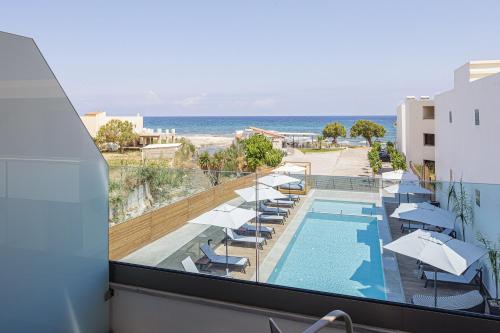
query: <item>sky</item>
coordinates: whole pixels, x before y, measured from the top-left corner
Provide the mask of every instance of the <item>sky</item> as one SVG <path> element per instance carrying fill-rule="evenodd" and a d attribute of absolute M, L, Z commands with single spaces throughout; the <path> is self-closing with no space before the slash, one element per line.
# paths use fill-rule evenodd
<path fill-rule="evenodd" d="M 136 114 L 163 116 L 225 115 L 229 116 L 294 115 L 391 115 L 406 95 L 433 95 L 452 88 L 454 70 L 469 60 L 500 59 L 500 1 L 355 1 L 271 1 L 206 0 L 192 1 L 24 1 L 4 1 L 0 13 L 0 30 L 33 37 L 79 113 L 99 110 L 121 115 Z"/>

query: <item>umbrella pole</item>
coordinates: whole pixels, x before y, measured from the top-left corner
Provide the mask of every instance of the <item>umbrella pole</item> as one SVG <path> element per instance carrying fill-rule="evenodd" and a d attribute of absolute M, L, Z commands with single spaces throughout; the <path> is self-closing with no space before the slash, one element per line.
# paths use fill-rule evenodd
<path fill-rule="evenodd" d="M 256 211 L 256 223 L 255 242 L 256 260 L 255 264 L 255 268 L 256 282 L 260 281 L 259 280 L 259 274 L 258 267 L 259 269 L 258 255 L 259 255 L 258 251 L 258 247 L 257 238 L 259 235 L 260 226 L 259 225 L 259 214 L 258 209 L 259 205 L 258 190 L 259 183 L 258 182 L 258 173 L 257 171 L 255 172 L 256 178 L 256 187 L 255 185 L 256 191 L 255 195 Z"/>
<path fill-rule="evenodd" d="M 437 271 L 435 267 L 434 270 L 434 306 L 437 307 Z"/>
<path fill-rule="evenodd" d="M 227 237 L 228 239 L 227 232 L 227 227 L 225 228 L 226 234 L 225 239 L 226 255 L 226 275 L 229 275 L 228 258 L 228 242 Z"/>

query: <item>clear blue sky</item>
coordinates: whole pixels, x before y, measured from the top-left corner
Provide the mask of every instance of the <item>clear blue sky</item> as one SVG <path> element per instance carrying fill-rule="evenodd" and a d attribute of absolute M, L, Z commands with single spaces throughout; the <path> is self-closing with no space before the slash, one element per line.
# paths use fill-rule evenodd
<path fill-rule="evenodd" d="M 0 30 L 30 36 L 34 38 L 80 113 L 99 109 L 114 114 L 179 115 L 298 115 L 395 114 L 395 105 L 407 95 L 430 95 L 451 88 L 454 69 L 470 60 L 500 58 L 500 1 L 251 1 L 184 0 L 180 1 L 56 1 L 4 1 L 0 11 Z"/>

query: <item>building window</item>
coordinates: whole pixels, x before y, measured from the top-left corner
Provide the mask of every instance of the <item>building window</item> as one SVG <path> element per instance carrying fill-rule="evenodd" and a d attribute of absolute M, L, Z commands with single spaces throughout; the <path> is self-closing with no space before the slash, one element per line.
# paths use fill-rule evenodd
<path fill-rule="evenodd" d="M 435 136 L 434 134 L 430 134 L 424 133 L 424 145 L 429 146 L 434 146 L 435 144 Z"/>
<path fill-rule="evenodd" d="M 434 119 L 434 115 L 435 111 L 434 106 L 424 106 L 423 109 L 423 119 Z"/>
<path fill-rule="evenodd" d="M 449 111 L 449 123 L 452 123 L 453 121 L 452 115 L 452 111 Z"/>
<path fill-rule="evenodd" d="M 478 207 L 480 207 L 480 190 L 476 189 L 475 192 L 475 202 Z"/>
<path fill-rule="evenodd" d="M 474 112 L 475 120 L 475 124 L 476 126 L 480 125 L 479 113 L 479 109 L 475 109 Z"/>

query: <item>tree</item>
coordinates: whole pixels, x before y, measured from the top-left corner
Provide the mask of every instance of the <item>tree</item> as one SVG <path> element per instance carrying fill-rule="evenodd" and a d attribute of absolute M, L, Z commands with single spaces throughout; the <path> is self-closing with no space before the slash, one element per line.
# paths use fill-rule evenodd
<path fill-rule="evenodd" d="M 98 133 L 96 137 L 96 143 L 101 147 L 108 143 L 114 143 L 118 145 L 121 153 L 123 153 L 125 146 L 133 143 L 137 139 L 138 135 L 134 132 L 132 123 L 128 121 L 122 121 L 117 119 L 113 119 L 104 125 L 100 127 Z"/>
<path fill-rule="evenodd" d="M 226 155 L 223 151 L 219 151 L 211 155 L 205 151 L 198 156 L 198 164 L 203 171 L 207 174 L 212 185 L 215 186 L 220 184 L 221 177 L 222 171 L 226 163 Z"/>
<path fill-rule="evenodd" d="M 226 160 L 224 168 L 227 171 L 231 171 L 236 172 L 239 176 L 246 168 L 246 159 L 244 147 L 241 143 L 237 142 L 232 144 L 231 146 L 224 150 L 226 156 Z"/>
<path fill-rule="evenodd" d="M 402 170 L 406 171 L 407 169 L 407 165 L 405 156 L 402 154 L 393 149 L 390 154 L 391 165 L 394 170 Z"/>
<path fill-rule="evenodd" d="M 350 130 L 350 137 L 356 137 L 360 136 L 366 139 L 369 145 L 372 146 L 372 138 L 375 137 L 379 138 L 385 136 L 385 129 L 383 126 L 371 121 L 367 120 L 357 120 Z"/>
<path fill-rule="evenodd" d="M 270 167 L 276 167 L 281 163 L 283 156 L 284 155 L 282 151 L 277 149 L 273 149 L 270 151 L 266 152 L 265 157 L 265 162 L 264 160 L 265 165 L 269 166 Z"/>
<path fill-rule="evenodd" d="M 316 138 L 317 141 L 318 143 L 320 151 L 322 148 L 322 142 L 323 142 L 325 138 L 323 135 L 318 135 Z"/>
<path fill-rule="evenodd" d="M 462 233 L 462 237 L 464 241 L 466 240 L 465 233 L 465 225 L 471 223 L 473 218 L 473 209 L 469 195 L 461 179 L 458 184 L 458 188 L 452 192 L 452 199 L 453 203 L 452 210 L 455 214 L 457 219 L 461 220 Z"/>
<path fill-rule="evenodd" d="M 340 123 L 338 122 L 333 122 L 335 123 L 330 123 L 325 126 L 322 132 L 323 136 L 326 138 L 332 138 L 334 144 L 337 144 L 337 138 L 340 137 L 345 137 L 346 135 L 346 130 L 344 126 Z"/>
<path fill-rule="evenodd" d="M 277 165 L 281 162 L 283 155 L 279 150 L 273 148 L 271 141 L 261 134 L 257 134 L 250 137 L 251 138 L 241 141 L 245 151 L 246 160 L 249 170 L 254 171 L 259 167 L 265 165 L 272 166 Z"/>
<path fill-rule="evenodd" d="M 488 257 L 491 269 L 492 276 L 495 282 L 494 284 L 495 288 L 495 299 L 498 305 L 499 303 L 499 287 L 500 273 L 500 249 L 495 242 L 488 241 L 480 232 L 477 237 L 479 241 L 483 244 L 488 253 Z"/>
<path fill-rule="evenodd" d="M 196 151 L 196 147 L 187 139 L 183 137 L 179 141 L 181 144 L 180 148 L 175 152 L 174 159 L 174 165 L 177 167 L 184 167 L 187 162 L 191 160 Z"/>

